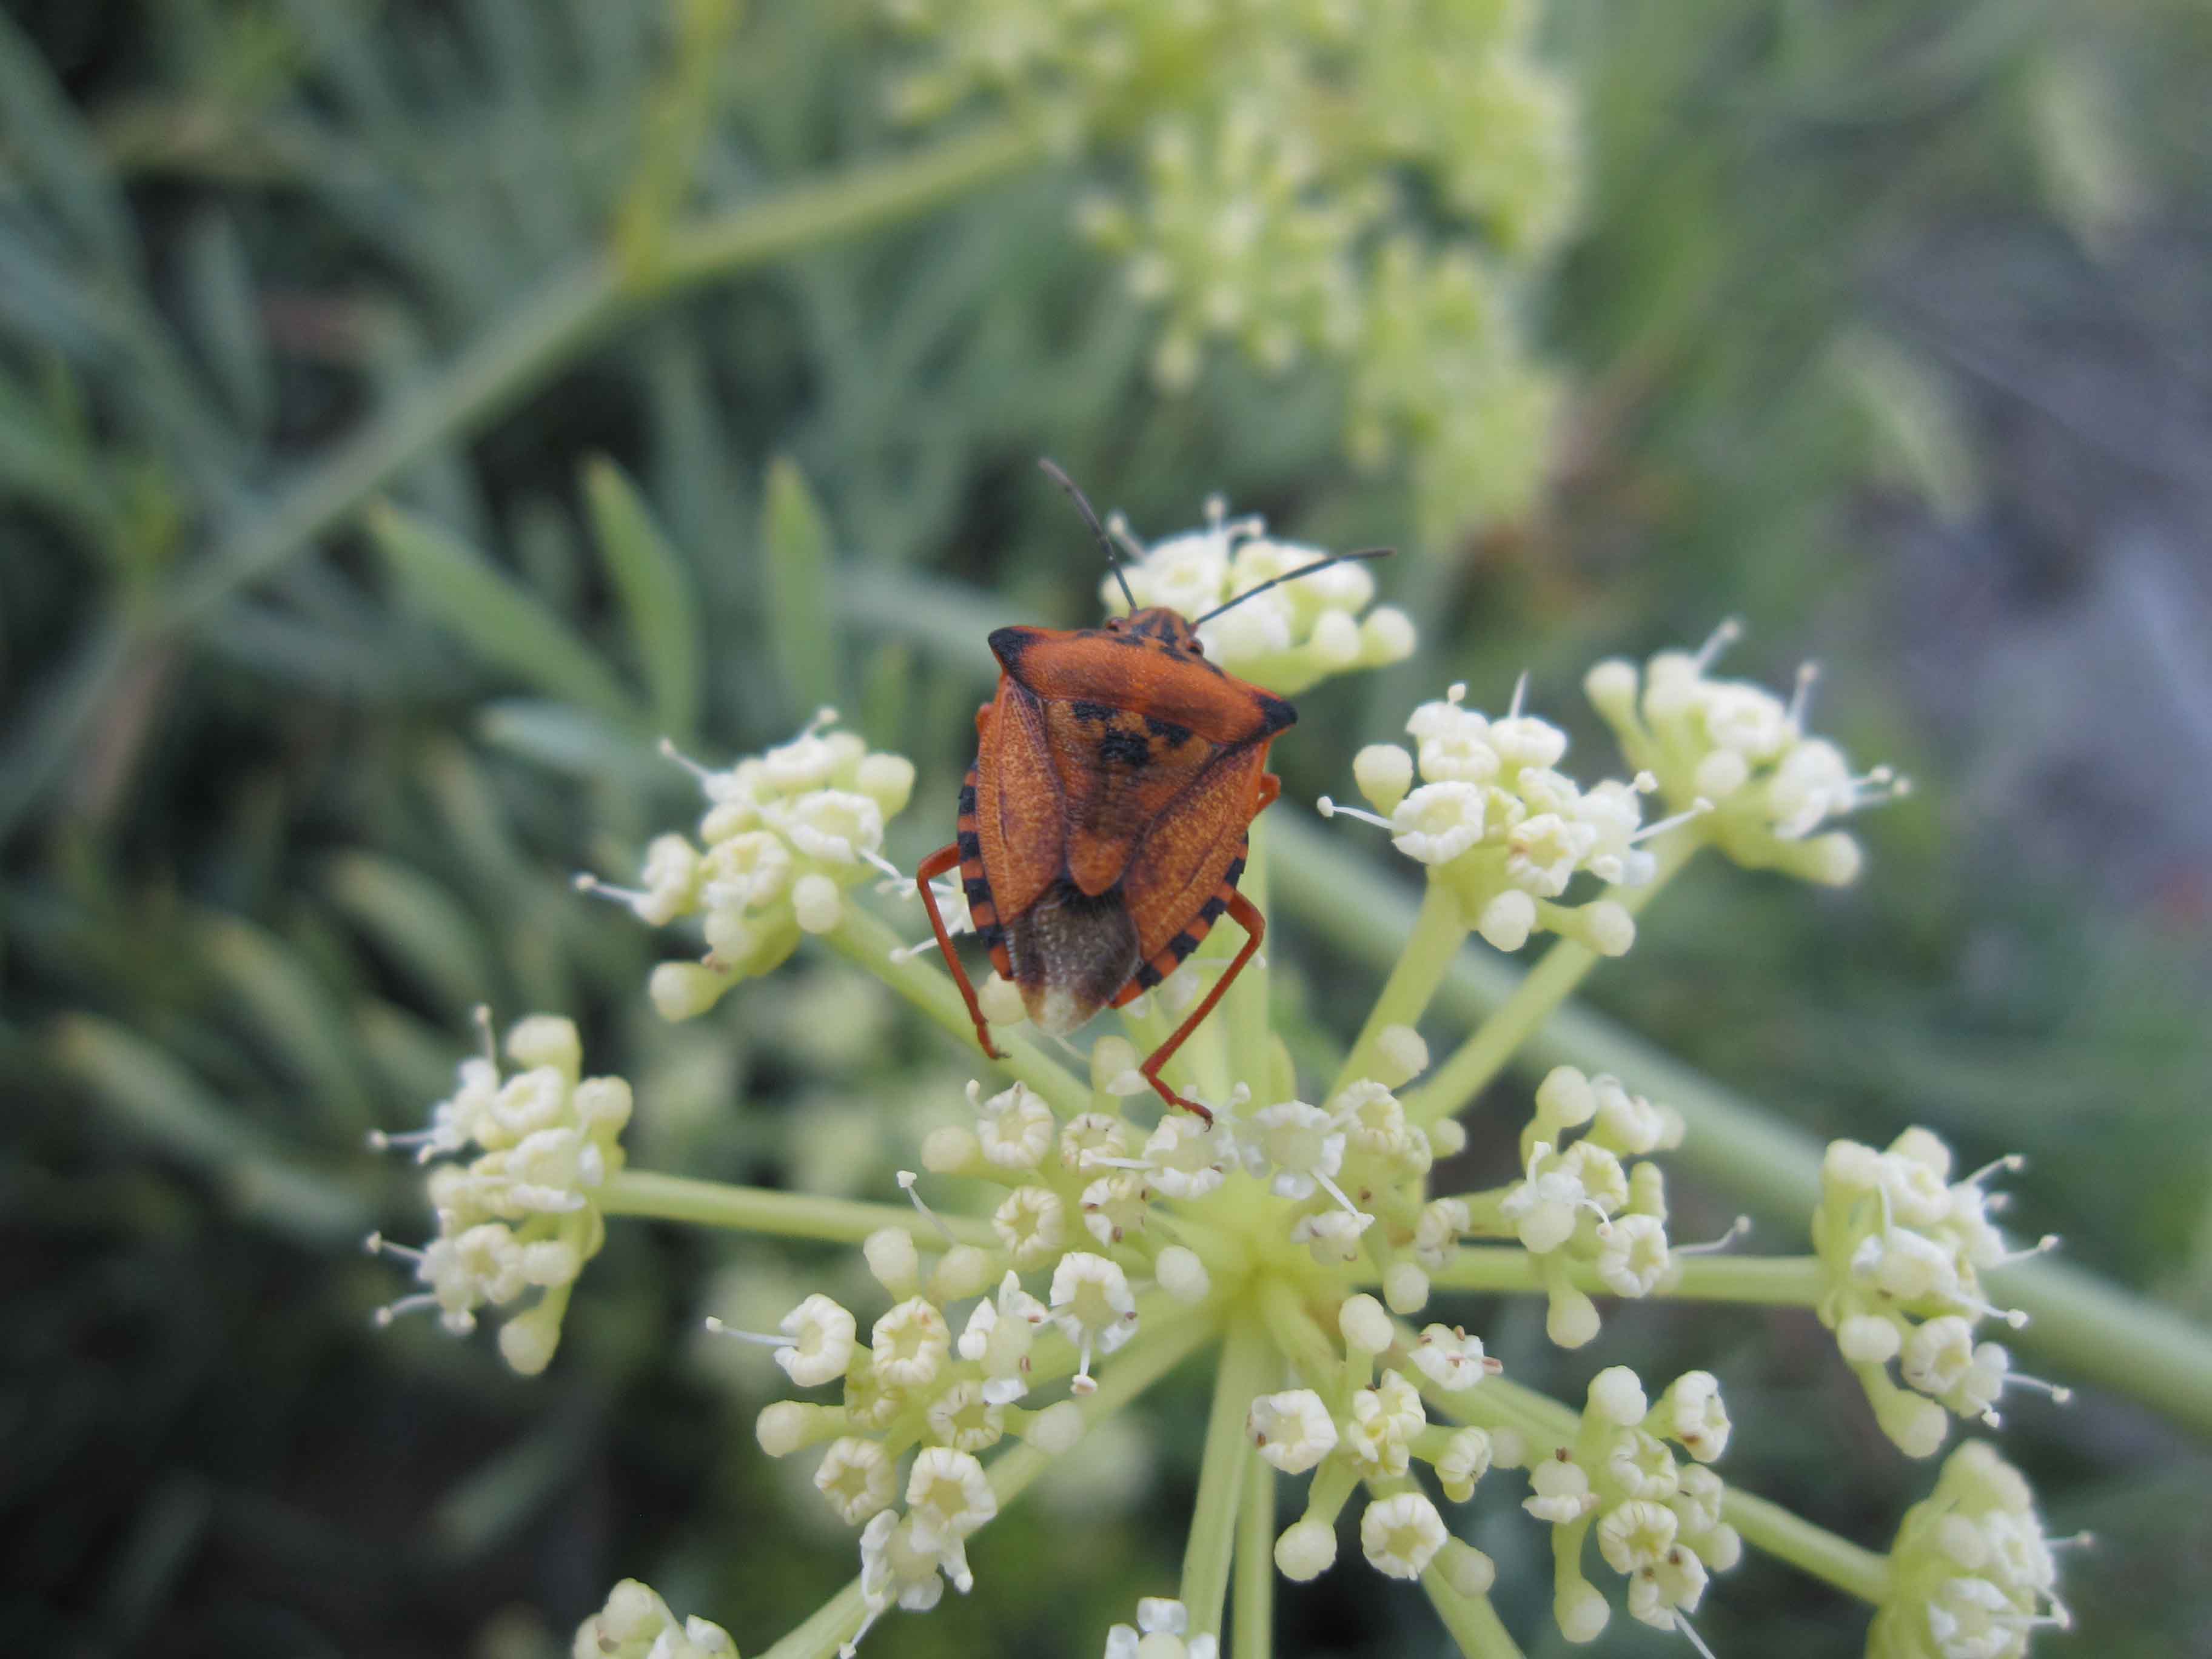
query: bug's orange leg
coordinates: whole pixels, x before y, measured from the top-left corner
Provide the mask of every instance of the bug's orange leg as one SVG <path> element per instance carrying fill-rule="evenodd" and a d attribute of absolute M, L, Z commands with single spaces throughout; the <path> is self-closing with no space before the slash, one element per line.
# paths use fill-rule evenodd
<path fill-rule="evenodd" d="M 1267 927 L 1262 915 L 1250 899 L 1238 892 L 1232 896 L 1226 913 L 1247 932 L 1248 939 L 1227 968 L 1186 1019 L 1139 1068 L 1141 1074 L 1168 1104 L 1193 1112 L 1210 1127 L 1213 1115 L 1205 1106 L 1181 1096 L 1160 1079 L 1160 1071 L 1218 1002 L 1263 942 Z"/>
<path fill-rule="evenodd" d="M 944 847 L 922 861 L 917 870 L 917 885 L 942 955 L 957 983 L 970 1014 L 981 1047 L 988 1057 L 1000 1060 L 1006 1057 L 994 1047 L 974 987 L 959 960 L 939 907 L 931 880 L 959 865 L 961 856 L 957 842 Z"/>

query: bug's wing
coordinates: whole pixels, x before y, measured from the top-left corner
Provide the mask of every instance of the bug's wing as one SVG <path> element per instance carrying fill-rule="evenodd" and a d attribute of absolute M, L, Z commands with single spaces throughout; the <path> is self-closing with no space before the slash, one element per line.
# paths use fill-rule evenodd
<path fill-rule="evenodd" d="M 1243 857 L 1266 754 L 1265 742 L 1224 747 L 1154 817 L 1122 877 L 1124 899 L 1137 925 L 1139 957 L 1148 962 L 1167 948 L 1222 887 L 1231 866 Z"/>
<path fill-rule="evenodd" d="M 1080 892 L 1094 896 L 1106 892 L 1129 871 L 1138 848 L 1154 831 L 1160 819 L 1217 761 L 1224 746 L 1159 719 L 1092 702 L 1054 699 L 1042 702 L 1043 732 L 1065 807 L 1066 872 Z"/>
<path fill-rule="evenodd" d="M 1025 914 L 1060 877 L 1066 856 L 1063 787 L 1046 738 L 1044 710 L 1038 699 L 1010 678 L 1002 678 L 990 720 L 980 724 L 977 804 L 981 858 L 999 915 L 1006 919 Z"/>

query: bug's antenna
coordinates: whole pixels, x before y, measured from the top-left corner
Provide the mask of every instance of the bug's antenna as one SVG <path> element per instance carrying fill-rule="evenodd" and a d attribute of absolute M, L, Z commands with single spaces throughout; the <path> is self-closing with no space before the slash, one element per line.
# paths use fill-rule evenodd
<path fill-rule="evenodd" d="M 1333 556 L 1310 562 L 1259 584 L 1225 603 L 1192 620 L 1190 625 L 1195 628 L 1253 597 L 1277 586 L 1293 580 L 1329 566 L 1350 561 L 1365 561 L 1393 556 L 1395 548 L 1371 548 Z"/>
<path fill-rule="evenodd" d="M 1114 574 L 1133 613 L 1139 609 L 1122 571 L 1120 553 L 1083 492 L 1057 464 L 1048 458 L 1040 458 L 1039 464 L 1042 470 L 1068 493 L 1108 556 Z"/>

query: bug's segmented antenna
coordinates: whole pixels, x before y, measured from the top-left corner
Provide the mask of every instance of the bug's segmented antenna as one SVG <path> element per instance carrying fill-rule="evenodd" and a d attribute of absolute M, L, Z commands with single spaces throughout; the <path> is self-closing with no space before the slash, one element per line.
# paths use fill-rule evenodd
<path fill-rule="evenodd" d="M 1251 598 L 1277 586 L 1294 580 L 1329 566 L 1350 561 L 1374 560 L 1394 556 L 1395 548 L 1372 548 L 1335 555 L 1313 562 L 1262 582 L 1191 621 L 1191 627 L 1200 626 Z"/>
<path fill-rule="evenodd" d="M 1085 495 L 1059 465 L 1048 458 L 1040 458 L 1039 465 L 1045 473 L 1068 493 L 1108 556 L 1114 574 L 1133 613 L 1139 609 L 1122 570 L 1120 553 Z"/>

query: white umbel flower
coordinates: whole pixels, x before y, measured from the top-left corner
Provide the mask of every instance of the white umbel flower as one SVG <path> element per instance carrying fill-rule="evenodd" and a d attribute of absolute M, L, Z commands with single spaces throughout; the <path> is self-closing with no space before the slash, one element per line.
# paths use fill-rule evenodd
<path fill-rule="evenodd" d="M 1298 1200 L 1311 1197 L 1322 1182 L 1331 1182 L 1342 1166 L 1346 1137 L 1328 1112 L 1304 1102 L 1292 1100 L 1266 1107 L 1254 1115 L 1251 1131 L 1240 1139 L 1240 1150 L 1251 1173 L 1268 1180 L 1271 1191 L 1279 1197 Z"/>
<path fill-rule="evenodd" d="M 1443 1547 L 1448 1535 L 1434 1504 L 1425 1494 L 1406 1492 L 1370 1504 L 1362 1516 L 1360 1531 L 1363 1552 L 1370 1565 L 1388 1576 L 1405 1579 L 1417 1579 Z"/>
<path fill-rule="evenodd" d="M 942 1312 L 928 1300 L 915 1296 L 898 1304 L 875 1322 L 870 1344 L 876 1375 L 885 1385 L 908 1389 L 926 1386 L 938 1376 L 948 1356 L 951 1341 Z"/>
<path fill-rule="evenodd" d="M 1079 1369 L 1071 1385 L 1079 1395 L 1093 1391 L 1097 1384 L 1089 1374 L 1093 1355 L 1110 1354 L 1135 1334 L 1138 1318 L 1134 1298 L 1123 1270 L 1116 1264 L 1097 1255 L 1078 1251 L 1064 1255 L 1054 1272 L 1049 1302 L 1052 1320 L 1079 1352 Z"/>
<path fill-rule="evenodd" d="M 1500 1363 L 1486 1356 L 1480 1338 L 1468 1334 L 1463 1329 L 1432 1323 L 1422 1331 L 1413 1348 L 1411 1359 L 1417 1369 L 1445 1390 L 1456 1392 L 1473 1388 L 1486 1376 L 1503 1370 Z"/>
<path fill-rule="evenodd" d="M 813 1476 L 814 1485 L 840 1518 L 851 1525 L 862 1525 L 892 1503 L 896 1492 L 896 1467 L 884 1445 L 874 1439 L 847 1436 L 832 1442 Z"/>
<path fill-rule="evenodd" d="M 775 1351 L 774 1358 L 798 1387 L 815 1387 L 843 1376 L 853 1353 L 857 1327 L 854 1316 L 829 1297 L 817 1293 L 811 1295 L 781 1320 L 780 1328 L 792 1341 Z"/>
<path fill-rule="evenodd" d="M 1026 1394 L 1030 1351 L 1036 1332 L 1050 1316 L 1044 1304 L 1022 1289 L 1018 1273 L 1007 1271 L 994 1297 L 981 1301 L 972 1312 L 958 1341 L 961 1358 L 979 1364 L 984 1374 L 981 1395 L 989 1403 L 1002 1405 L 1018 1401 Z"/>
<path fill-rule="evenodd" d="M 1248 1413 L 1248 1429 L 1261 1457 L 1283 1474 L 1297 1474 L 1315 1468 L 1337 1447 L 1337 1428 L 1321 1397 L 1311 1389 L 1297 1389 L 1255 1398 Z"/>

